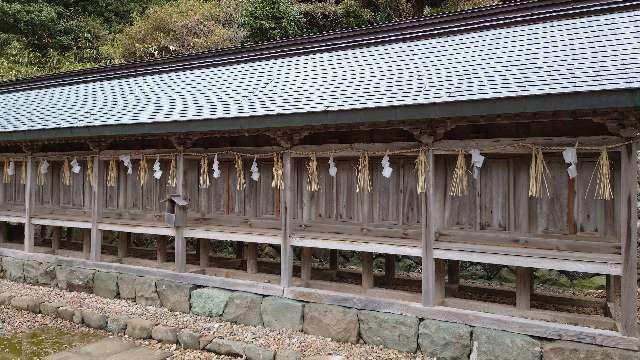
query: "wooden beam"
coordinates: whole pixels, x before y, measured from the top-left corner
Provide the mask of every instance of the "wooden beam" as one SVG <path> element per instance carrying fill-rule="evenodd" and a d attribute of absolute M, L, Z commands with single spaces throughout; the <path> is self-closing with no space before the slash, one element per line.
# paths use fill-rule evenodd
<path fill-rule="evenodd" d="M 246 269 L 249 274 L 255 274 L 258 272 L 257 251 L 257 243 L 247 243 L 245 251 L 246 253 Z"/>
<path fill-rule="evenodd" d="M 199 257 L 200 267 L 201 269 L 205 269 L 209 267 L 209 259 L 210 243 L 208 239 L 199 239 Z"/>
<path fill-rule="evenodd" d="M 302 248 L 301 261 L 301 279 L 306 282 L 311 280 L 312 264 L 312 257 L 313 249 L 308 247 Z"/>
<path fill-rule="evenodd" d="M 98 224 L 102 214 L 101 212 L 103 207 L 104 189 L 104 183 L 102 180 L 104 172 L 104 162 L 100 160 L 98 156 L 93 158 L 93 175 L 95 182 L 95 186 L 93 187 L 92 198 L 93 198 L 92 205 L 91 219 L 92 225 L 90 232 L 90 257 L 92 261 L 101 261 L 102 239 L 102 230 L 99 229 Z"/>
<path fill-rule="evenodd" d="M 391 286 L 395 277 L 396 269 L 396 256 L 393 254 L 385 254 L 385 283 L 387 286 Z"/>
<path fill-rule="evenodd" d="M 157 261 L 160 265 L 161 264 L 167 261 L 167 238 L 164 236 L 157 236 L 156 239 L 157 244 L 156 245 L 156 255 Z"/>
<path fill-rule="evenodd" d="M 435 238 L 434 217 L 432 213 L 434 209 L 433 199 L 434 197 L 434 180 L 433 151 L 429 149 L 427 157 L 428 164 L 426 178 L 426 192 L 420 196 L 421 204 L 421 217 L 422 243 L 422 304 L 427 307 L 437 305 L 436 282 L 434 251 L 433 247 Z"/>
<path fill-rule="evenodd" d="M 184 234 L 184 227 L 175 227 L 175 271 L 182 273 L 186 272 L 186 240 Z M 176 193 L 180 195 L 184 195 L 184 158 L 183 151 L 180 151 L 176 156 Z"/>
<path fill-rule="evenodd" d="M 27 252 L 34 252 L 34 227 L 31 222 L 32 210 L 32 196 L 34 181 L 33 157 L 30 154 L 23 163 L 26 168 L 26 176 L 24 198 L 25 196 L 25 212 L 24 235 L 24 250 Z"/>
<path fill-rule="evenodd" d="M 522 267 L 516 267 L 516 308 L 523 310 L 529 310 L 531 307 L 531 300 L 533 281 L 533 273 L 532 268 Z"/>
<path fill-rule="evenodd" d="M 290 242 L 290 217 L 289 210 L 293 203 L 293 193 L 295 184 L 292 169 L 292 162 L 290 152 L 283 154 L 283 167 L 284 187 L 281 191 L 280 213 L 281 223 L 281 229 L 282 233 L 280 258 L 281 264 L 281 286 L 284 288 L 291 286 L 293 275 L 293 251 Z"/>
<path fill-rule="evenodd" d="M 374 287 L 374 282 L 373 253 L 367 252 L 361 252 L 361 285 L 364 290 L 370 289 Z"/>
<path fill-rule="evenodd" d="M 637 294 L 638 286 L 637 281 L 638 277 L 637 262 L 637 193 L 638 161 L 637 157 L 638 145 L 633 143 L 623 146 L 620 151 L 621 165 L 621 187 L 620 210 L 620 233 L 622 252 L 622 268 L 620 308 L 621 314 L 620 319 L 622 335 L 637 336 Z"/>
<path fill-rule="evenodd" d="M 129 251 L 129 233 L 125 232 L 119 232 L 118 235 L 118 253 L 117 255 L 120 260 L 124 259 L 124 258 L 128 257 Z"/>
<path fill-rule="evenodd" d="M 51 245 L 53 253 L 56 254 L 60 248 L 61 231 L 61 227 L 54 227 L 52 228 L 51 239 L 52 237 Z"/>

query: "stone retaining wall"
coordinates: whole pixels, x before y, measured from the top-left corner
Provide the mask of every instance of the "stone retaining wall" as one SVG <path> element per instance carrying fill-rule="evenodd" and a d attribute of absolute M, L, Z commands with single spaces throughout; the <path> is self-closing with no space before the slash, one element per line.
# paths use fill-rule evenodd
<path fill-rule="evenodd" d="M 424 320 L 416 317 L 353 309 L 334 305 L 307 303 L 274 296 L 265 296 L 244 292 L 202 287 L 160 279 L 149 278 L 120 273 L 99 271 L 0 256 L 0 274 L 8 280 L 44 286 L 54 286 L 64 290 L 88 292 L 107 298 L 127 299 L 145 305 L 162 306 L 174 311 L 222 318 L 227 321 L 248 325 L 292 329 L 309 334 L 322 336 L 343 342 L 356 343 L 360 341 L 373 345 L 379 345 L 407 352 L 421 352 L 433 358 L 449 360 L 506 360 L 517 359 L 526 360 L 593 359 L 640 360 L 640 353 L 629 351 L 562 341 L 548 341 L 514 333 L 433 320 Z M 202 342 L 196 335 L 177 329 L 154 326 L 142 320 L 111 319 L 95 313 L 65 308 L 59 304 L 36 304 L 26 299 L 11 300 L 11 294 L 0 294 L 0 303 L 11 304 L 26 310 L 52 314 L 95 328 L 102 328 L 115 333 L 124 332 L 133 337 L 154 338 L 160 341 L 179 343 L 183 346 L 204 348 L 219 353 L 232 352 L 247 354 L 258 350 L 247 344 L 217 341 L 200 346 Z"/>

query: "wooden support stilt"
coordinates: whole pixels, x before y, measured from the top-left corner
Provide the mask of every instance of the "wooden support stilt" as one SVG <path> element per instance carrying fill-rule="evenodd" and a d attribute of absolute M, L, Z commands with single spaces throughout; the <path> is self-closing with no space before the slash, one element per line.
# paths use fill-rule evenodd
<path fill-rule="evenodd" d="M 258 272 L 257 253 L 257 244 L 255 243 L 247 243 L 245 251 L 246 257 L 246 264 L 247 272 L 251 274 L 255 274 Z"/>
<path fill-rule="evenodd" d="M 157 239 L 157 247 L 156 252 L 157 262 L 160 264 L 166 262 L 167 258 L 167 238 L 164 236 L 158 236 Z"/>
<path fill-rule="evenodd" d="M 361 255 L 361 263 L 362 269 L 361 273 L 362 279 L 361 277 L 362 288 L 366 290 L 366 289 L 370 289 L 374 287 L 374 277 L 373 258 L 373 254 L 368 252 L 362 252 Z"/>
<path fill-rule="evenodd" d="M 120 232 L 118 235 L 118 253 L 117 255 L 120 260 L 124 259 L 124 258 L 128 257 L 129 249 L 129 233 L 125 232 Z"/>
<path fill-rule="evenodd" d="M 34 177 L 33 160 L 32 156 L 28 156 L 25 162 L 26 170 L 25 193 L 24 192 L 25 204 L 25 212 L 24 235 L 24 252 L 34 252 L 34 227 L 31 222 L 32 204 L 32 196 L 34 181 Z"/>
<path fill-rule="evenodd" d="M 290 234 L 289 211 L 289 207 L 292 203 L 293 199 L 293 178 L 291 157 L 289 153 L 285 153 L 283 156 L 283 169 L 284 187 L 281 191 L 280 213 L 282 238 L 281 239 L 281 286 L 285 288 L 292 286 L 293 268 L 293 250 L 289 242 Z"/>
<path fill-rule="evenodd" d="M 637 292 L 638 288 L 637 249 L 637 195 L 638 159 L 638 146 L 635 142 L 622 147 L 620 152 L 621 174 L 621 195 L 619 200 L 620 206 L 620 227 L 619 234 L 621 242 L 622 267 L 620 309 L 620 330 L 623 335 L 635 337 L 637 333 Z"/>
<path fill-rule="evenodd" d="M 103 199 L 105 193 L 104 188 L 105 183 L 101 179 L 103 178 L 104 170 L 104 162 L 99 159 L 99 155 L 93 158 L 93 176 L 96 180 L 93 188 L 92 215 L 92 226 L 89 234 L 90 240 L 90 259 L 93 261 L 100 261 L 101 257 L 102 243 L 102 231 L 98 227 L 98 223 L 102 215 Z"/>
<path fill-rule="evenodd" d="M 81 229 L 83 244 L 82 250 L 84 259 L 90 259 L 91 257 L 91 233 L 89 230 Z"/>
<path fill-rule="evenodd" d="M 389 286 L 391 286 L 395 277 L 396 269 L 396 256 L 393 254 L 386 254 L 385 257 L 385 284 Z"/>
<path fill-rule="evenodd" d="M 516 270 L 516 308 L 523 310 L 529 310 L 531 307 L 531 301 L 533 278 L 533 271 L 531 268 L 521 267 L 517 267 Z"/>
<path fill-rule="evenodd" d="M 201 269 L 205 269 L 209 267 L 209 258 L 210 244 L 209 239 L 199 239 L 199 251 L 200 267 Z"/>
<path fill-rule="evenodd" d="M 460 273 L 460 261 L 456 260 L 447 260 L 447 291 L 453 296 L 458 296 L 458 291 L 460 280 L 459 271 Z"/>
<path fill-rule="evenodd" d="M 0 243 L 4 243 L 7 242 L 7 229 L 8 231 L 7 223 L 5 222 L 0 222 Z"/>
<path fill-rule="evenodd" d="M 423 306 L 434 306 L 438 303 L 436 283 L 436 277 L 435 260 L 433 256 L 433 247 L 435 239 L 435 230 L 434 217 L 432 213 L 434 208 L 433 201 L 434 190 L 433 151 L 429 149 L 427 157 L 428 166 L 426 176 L 426 192 L 420 196 L 421 204 L 421 216 L 422 246 L 422 302 Z"/>
<path fill-rule="evenodd" d="M 53 254 L 56 254 L 60 248 L 61 230 L 61 228 L 56 226 L 57 227 L 53 227 L 51 235 L 52 240 L 51 243 Z"/>
<path fill-rule="evenodd" d="M 445 291 L 446 265 L 446 261 L 441 259 L 435 259 L 434 264 L 434 291 L 435 305 L 440 305 L 444 302 L 445 296 Z"/>
<path fill-rule="evenodd" d="M 184 232 L 183 227 L 175 227 L 175 266 L 176 272 L 186 272 L 186 240 L 184 236 Z M 176 157 L 176 193 L 180 195 L 184 195 L 184 158 L 182 148 Z"/>
<path fill-rule="evenodd" d="M 302 249 L 301 262 L 301 278 L 304 282 L 311 280 L 312 264 L 312 257 L 313 249 L 306 247 Z"/>

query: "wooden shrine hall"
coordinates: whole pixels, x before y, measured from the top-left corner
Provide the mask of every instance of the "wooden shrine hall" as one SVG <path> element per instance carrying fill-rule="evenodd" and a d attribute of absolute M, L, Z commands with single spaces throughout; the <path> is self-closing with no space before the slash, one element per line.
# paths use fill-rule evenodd
<path fill-rule="evenodd" d="M 543 0 L 507 4 L 360 29 L 134 63 L 115 65 L 0 83 L 0 256 L 11 256 L 168 279 L 202 285 L 482 326 L 542 337 L 569 340 L 637 350 L 637 156 L 640 119 L 640 0 Z M 538 269 L 606 275 L 606 299 L 539 293 L 533 274 Z M 516 287 L 496 289 L 460 281 L 461 262 L 510 266 L 516 274 Z M 407 257 L 421 266 L 409 275 L 397 273 L 397 263 Z M 338 267 L 339 253 L 358 255 L 360 267 Z M 577 304 L 591 310 L 573 311 Z"/>

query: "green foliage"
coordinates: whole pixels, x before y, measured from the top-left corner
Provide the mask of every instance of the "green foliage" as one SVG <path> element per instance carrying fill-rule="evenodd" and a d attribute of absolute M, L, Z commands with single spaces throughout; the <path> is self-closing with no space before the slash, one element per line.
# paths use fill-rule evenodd
<path fill-rule="evenodd" d="M 407 19 L 413 17 L 413 10 L 410 0 L 362 0 L 362 5 L 374 14 L 374 20 L 377 24 L 397 21 Z"/>
<path fill-rule="evenodd" d="M 429 6 L 425 7 L 424 11 L 424 15 L 428 16 L 438 14 L 465 10 L 483 6 L 486 6 L 498 4 L 500 2 L 497 0 L 444 0 L 436 6 Z"/>
<path fill-rule="evenodd" d="M 150 8 L 144 15 L 136 19 L 132 25 L 123 29 L 115 38 L 114 42 L 106 48 L 111 57 L 118 60 L 129 60 L 146 59 L 223 47 L 238 45 L 242 37 L 242 33 L 238 26 L 239 15 L 244 7 L 244 2 L 239 1 L 206 2 L 198 0 L 180 0 Z"/>
<path fill-rule="evenodd" d="M 362 4 L 355 0 L 346 0 L 338 4 L 333 1 L 308 3 L 302 3 L 297 6 L 303 19 L 304 25 L 304 32 L 307 34 L 315 34 L 332 31 L 363 27 L 374 23 L 374 14 L 370 10 L 363 7 Z"/>
<path fill-rule="evenodd" d="M 244 43 L 256 43 L 291 38 L 301 33 L 301 16 L 295 4 L 290 0 L 249 0 L 247 7 L 243 12 L 240 21 L 240 26 L 245 32 Z"/>

